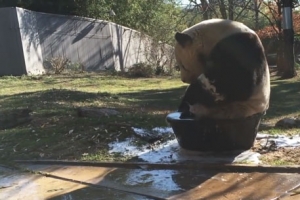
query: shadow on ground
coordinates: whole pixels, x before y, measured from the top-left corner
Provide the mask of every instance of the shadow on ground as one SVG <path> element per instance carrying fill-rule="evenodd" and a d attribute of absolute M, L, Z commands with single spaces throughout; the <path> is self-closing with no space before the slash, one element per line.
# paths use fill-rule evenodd
<path fill-rule="evenodd" d="M 107 148 L 107 143 L 111 142 L 117 137 L 121 139 L 132 135 L 131 126 L 140 127 L 148 127 L 167 126 L 165 119 L 168 112 L 174 111 L 179 103 L 179 99 L 185 88 L 180 88 L 165 90 L 151 90 L 134 93 L 111 94 L 109 93 L 91 93 L 73 90 L 57 89 L 53 89 L 35 92 L 28 92 L 12 95 L 5 95 L 1 96 L 1 106 L 6 110 L 17 108 L 28 108 L 32 110 L 32 116 L 33 120 L 28 124 L 0 131 L 1 151 L 0 158 L 4 160 L 38 158 L 51 158 L 60 159 L 64 158 L 73 159 L 81 159 L 83 153 L 96 154 Z M 77 116 L 76 107 L 106 107 L 115 109 L 120 112 L 120 115 L 114 116 L 107 116 L 96 118 L 82 118 Z M 125 124 L 127 127 L 120 127 L 120 124 Z"/>
<path fill-rule="evenodd" d="M 266 116 L 268 119 L 277 118 L 292 114 L 299 115 L 300 113 L 300 83 L 299 81 L 291 82 L 276 80 L 274 81 L 273 82 L 273 86 L 271 90 L 270 108 L 269 109 Z"/>

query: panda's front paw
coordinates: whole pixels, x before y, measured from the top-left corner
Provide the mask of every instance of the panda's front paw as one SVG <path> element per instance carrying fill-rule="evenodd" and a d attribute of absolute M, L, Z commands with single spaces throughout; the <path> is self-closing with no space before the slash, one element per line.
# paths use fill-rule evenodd
<path fill-rule="evenodd" d="M 180 118 L 181 119 L 194 118 L 195 118 L 195 115 L 192 113 L 188 111 L 185 111 L 181 113 Z"/>
<path fill-rule="evenodd" d="M 178 112 L 188 112 L 189 110 L 189 104 L 187 102 L 183 101 L 182 101 L 180 105 L 178 107 Z"/>

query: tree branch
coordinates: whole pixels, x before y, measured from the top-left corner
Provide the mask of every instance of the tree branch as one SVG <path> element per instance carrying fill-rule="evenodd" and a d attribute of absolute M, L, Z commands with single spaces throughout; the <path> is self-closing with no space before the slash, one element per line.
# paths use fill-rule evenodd
<path fill-rule="evenodd" d="M 248 1 L 244 7 L 242 9 L 237 15 L 235 19 L 235 20 L 239 20 L 238 19 L 241 15 L 247 8 L 252 0 L 248 0 Z"/>

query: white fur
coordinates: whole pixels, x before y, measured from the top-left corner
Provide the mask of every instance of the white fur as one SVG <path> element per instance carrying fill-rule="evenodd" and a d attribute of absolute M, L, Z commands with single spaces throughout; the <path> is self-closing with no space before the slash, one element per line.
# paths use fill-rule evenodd
<path fill-rule="evenodd" d="M 208 91 L 214 96 L 216 102 L 217 101 L 221 101 L 225 99 L 225 97 L 218 93 L 217 94 L 216 88 L 208 78 L 203 74 L 201 74 L 198 78 L 198 79 L 202 84 L 204 86 L 203 90 L 204 89 Z"/>
<path fill-rule="evenodd" d="M 194 114 L 198 118 L 202 117 L 207 116 L 217 119 L 231 119 L 247 117 L 251 116 L 258 113 L 262 113 L 269 108 L 270 88 L 270 78 L 268 66 L 267 64 L 265 70 L 265 74 L 266 73 L 261 84 L 257 87 L 255 89 L 252 96 L 246 101 L 240 101 L 234 102 L 224 105 L 209 108 L 199 104 L 190 105 L 190 112 Z"/>
<path fill-rule="evenodd" d="M 195 45 L 195 49 L 199 50 L 206 55 L 209 55 L 211 51 L 218 42 L 227 37 L 233 34 L 238 33 L 250 33 L 254 35 L 257 35 L 254 31 L 242 23 L 225 19 L 208 19 L 210 20 L 205 20 L 193 26 L 186 29 L 181 33 L 184 33 L 190 35 L 193 39 L 193 45 Z"/>

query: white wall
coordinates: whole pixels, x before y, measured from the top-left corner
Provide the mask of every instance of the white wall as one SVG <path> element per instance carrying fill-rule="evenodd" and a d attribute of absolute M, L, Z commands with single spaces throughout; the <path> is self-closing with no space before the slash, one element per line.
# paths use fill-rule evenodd
<path fill-rule="evenodd" d="M 45 73 L 45 71 L 43 65 L 43 59 L 40 40 L 39 37 L 39 33 L 37 25 L 37 19 L 35 13 L 30 11 L 19 8 L 16 9 L 18 20 L 20 33 L 21 37 L 21 41 L 23 49 L 23 53 L 26 67 L 26 71 L 28 75 L 32 75 L 41 74 Z"/>
<path fill-rule="evenodd" d="M 129 28 L 106 21 L 74 16 L 69 16 L 50 14 L 35 12 L 20 8 L 6 8 L 0 10 L 1 19 L 12 18 L 9 20 L 14 21 L 14 29 L 10 28 L 8 23 L 4 20 L 0 21 L 3 27 L 7 26 L 3 31 L 0 39 L 0 52 L 5 52 L 10 59 L 17 59 L 19 63 L 12 64 L 18 73 L 12 73 L 7 70 L 2 70 L 4 74 L 40 74 L 45 73 L 44 62 L 54 57 L 65 57 L 74 63 L 82 65 L 85 71 L 95 71 L 111 69 L 127 71 L 133 64 L 144 62 L 152 64 L 156 62 L 155 56 L 163 57 L 161 64 L 168 60 L 170 56 L 166 52 L 173 48 L 167 45 L 153 45 L 150 37 Z M 13 47 L 22 53 L 18 55 L 16 50 L 7 52 L 5 45 L 1 45 L 7 43 L 7 39 L 9 44 L 16 43 Z M 16 15 L 15 19 L 10 16 Z M 170 65 L 170 61 L 165 63 Z M 13 34 L 16 39 L 12 38 Z"/>
<path fill-rule="evenodd" d="M 158 62 L 158 64 L 163 65 L 168 65 L 169 68 L 173 65 L 172 61 L 174 53 L 173 54 L 173 49 L 170 45 L 155 43 L 153 41 L 150 37 L 146 35 L 126 27 L 122 26 L 112 23 L 110 23 L 111 27 L 113 45 L 114 49 L 115 61 L 115 65 L 117 70 L 125 70 L 125 71 L 133 65 L 137 63 L 141 63 L 142 62 L 154 64 Z"/>

